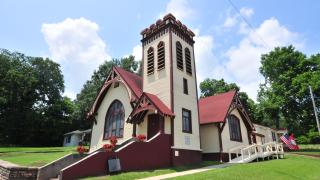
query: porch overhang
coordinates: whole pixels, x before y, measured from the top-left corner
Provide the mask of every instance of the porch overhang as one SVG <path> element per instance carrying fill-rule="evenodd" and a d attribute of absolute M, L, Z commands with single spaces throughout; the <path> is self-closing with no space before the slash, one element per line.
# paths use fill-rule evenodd
<path fill-rule="evenodd" d="M 137 124 L 141 124 L 139 123 L 143 122 L 144 118 L 148 111 L 151 111 L 164 117 L 168 116 L 169 117 L 175 117 L 174 113 L 156 96 L 152 94 L 144 92 L 139 99 L 137 103 L 133 109 L 127 120 L 128 123 Z"/>

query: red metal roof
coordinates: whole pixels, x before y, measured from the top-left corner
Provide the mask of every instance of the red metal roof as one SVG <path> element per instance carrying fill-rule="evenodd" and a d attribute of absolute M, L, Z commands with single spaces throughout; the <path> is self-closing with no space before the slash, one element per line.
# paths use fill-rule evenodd
<path fill-rule="evenodd" d="M 199 101 L 199 106 L 200 124 L 204 124 L 220 122 L 224 122 L 230 106 L 235 95 L 236 95 L 236 92 L 237 91 L 233 90 L 228 92 L 219 94 L 213 96 L 202 98 Z"/>
<path fill-rule="evenodd" d="M 142 94 L 142 77 L 139 76 L 133 73 L 127 71 L 119 67 L 114 66 L 114 68 L 120 75 L 129 87 L 130 88 L 131 88 L 133 92 L 137 97 L 138 99 Z"/>
<path fill-rule="evenodd" d="M 156 95 L 144 92 L 144 93 L 150 100 L 157 109 L 163 114 L 169 116 L 175 116 L 173 112 L 159 99 Z"/>

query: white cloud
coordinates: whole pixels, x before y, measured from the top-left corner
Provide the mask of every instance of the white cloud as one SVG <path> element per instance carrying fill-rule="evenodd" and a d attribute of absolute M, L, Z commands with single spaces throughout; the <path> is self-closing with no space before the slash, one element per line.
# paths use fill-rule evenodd
<path fill-rule="evenodd" d="M 64 92 L 63 96 L 66 96 L 73 100 L 77 99 L 76 98 L 76 95 L 77 93 L 70 91 L 68 91 L 68 90 Z"/>
<path fill-rule="evenodd" d="M 44 36 L 45 40 L 49 47 L 50 57 L 61 64 L 66 83 L 66 92 L 79 92 L 83 84 L 88 80 L 95 69 L 105 60 L 110 58 L 106 51 L 106 44 L 98 34 L 99 28 L 98 24 L 84 18 L 74 19 L 68 18 L 61 22 L 47 24 L 49 23 L 42 24 L 41 30 Z"/>
<path fill-rule="evenodd" d="M 237 23 L 237 16 L 230 16 L 226 18 L 224 22 L 223 27 L 227 27 L 227 28 L 235 26 Z"/>
<path fill-rule="evenodd" d="M 194 39 L 195 41 L 194 48 L 196 65 L 198 70 L 197 73 L 198 82 L 201 82 L 205 77 L 209 77 L 207 73 L 210 73 L 216 62 L 216 58 L 214 56 L 213 52 L 214 44 L 214 40 L 212 36 L 208 35 L 200 35 L 200 33 L 199 29 L 195 29 L 194 32 L 196 34 Z"/>
<path fill-rule="evenodd" d="M 239 43 L 236 47 L 232 47 L 227 51 L 226 55 L 228 60 L 225 64 L 227 70 L 230 74 L 241 87 L 243 91 L 246 91 L 250 97 L 255 99 L 256 97 L 259 83 L 263 82 L 263 78 L 259 72 L 259 67 L 261 66 L 260 59 L 261 55 L 270 51 L 277 46 L 283 46 L 287 45 L 292 44 L 298 48 L 304 46 L 301 42 L 300 36 L 296 33 L 289 30 L 284 26 L 280 24 L 276 18 L 271 18 L 266 20 L 257 28 L 247 32 L 244 37 Z"/>
<path fill-rule="evenodd" d="M 246 7 L 242 7 L 240 10 L 240 15 L 236 13 L 237 12 L 232 13 L 232 9 L 230 7 L 226 12 L 226 17 L 225 19 L 222 27 L 226 28 L 230 28 L 236 26 L 238 24 L 240 24 L 240 26 L 243 26 L 242 21 L 243 21 L 241 17 L 242 15 L 245 18 L 249 19 L 254 14 L 254 10 L 251 8 Z"/>
<path fill-rule="evenodd" d="M 141 61 L 142 59 L 142 47 L 139 43 L 139 45 L 137 45 L 133 48 L 132 53 L 132 54 L 135 58 L 136 61 Z"/>
<path fill-rule="evenodd" d="M 251 8 L 246 7 L 242 7 L 240 10 L 240 14 L 245 17 L 248 18 L 249 18 L 254 14 L 254 10 Z"/>
<path fill-rule="evenodd" d="M 187 19 L 190 18 L 195 15 L 195 11 L 191 8 L 187 0 L 170 0 L 166 7 L 166 11 L 164 13 L 160 13 L 159 18 L 163 18 L 163 16 L 169 13 L 171 13 L 178 19 L 182 21 Z"/>

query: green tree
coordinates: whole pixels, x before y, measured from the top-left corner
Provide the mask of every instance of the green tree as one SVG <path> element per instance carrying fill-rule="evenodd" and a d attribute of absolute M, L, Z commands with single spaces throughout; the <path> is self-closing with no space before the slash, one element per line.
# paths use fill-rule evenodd
<path fill-rule="evenodd" d="M 73 110 L 67 108 L 71 101 L 61 96 L 64 90 L 64 83 L 59 64 L 47 59 L 36 57 L 25 56 L 24 54 L 15 52 L 12 53 L 6 50 L 0 50 L 0 138 L 0 144 L 27 145 L 40 146 L 44 145 L 48 146 L 61 145 L 62 137 L 63 133 L 71 129 L 70 116 Z"/>
<path fill-rule="evenodd" d="M 298 135 L 307 133 L 310 129 L 315 128 L 315 123 L 311 100 L 308 88 L 309 85 L 311 85 L 316 96 L 320 97 L 320 84 L 319 80 L 320 76 L 320 56 L 319 54 L 308 57 L 304 53 L 297 51 L 292 45 L 287 47 L 278 47 L 266 54 L 262 54 L 261 61 L 262 65 L 260 69 L 261 74 L 265 77 L 266 83 L 261 85 L 258 100 L 261 106 L 263 113 L 268 117 L 274 119 L 276 126 L 278 127 L 282 124 L 287 125 L 290 131 Z M 316 104 L 320 103 L 318 98 Z"/>
<path fill-rule="evenodd" d="M 217 80 L 215 79 L 210 79 L 208 78 L 201 82 L 200 85 L 201 98 L 211 96 L 222 93 L 227 92 L 232 90 L 236 90 L 239 91 L 240 89 L 240 87 L 234 83 L 228 83 L 224 81 L 224 79 Z M 239 98 L 244 107 L 246 108 L 251 119 L 252 120 L 255 122 L 257 122 L 256 115 L 256 107 L 257 109 L 255 102 L 251 99 L 249 97 L 246 92 L 239 92 Z"/>

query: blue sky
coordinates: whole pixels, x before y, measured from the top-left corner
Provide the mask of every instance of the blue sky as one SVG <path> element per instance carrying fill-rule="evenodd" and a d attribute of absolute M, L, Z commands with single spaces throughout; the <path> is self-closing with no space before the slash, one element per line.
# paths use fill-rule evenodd
<path fill-rule="evenodd" d="M 231 0 L 235 7 L 227 0 L 220 1 L 184 0 L 151 1 L 143 0 L 130 1 L 74 0 L 65 1 L 59 0 L 47 2 L 32 0 L 27 1 L 7 0 L 2 0 L 0 4 L 0 47 L 13 51 L 18 51 L 28 55 L 48 57 L 61 64 L 66 86 L 65 94 L 73 98 L 79 93 L 85 81 L 89 79 L 93 71 L 106 59 L 123 57 L 130 54 L 141 57 L 140 32 L 169 11 L 196 33 L 195 42 L 195 50 L 198 78 L 198 83 L 206 78 L 223 78 L 229 82 L 235 82 L 255 100 L 259 83 L 263 82 L 263 77 L 259 74 L 260 56 L 277 46 L 292 44 L 298 49 L 309 55 L 320 52 L 320 28 L 319 17 L 320 1 L 297 1 L 288 0 L 278 1 L 274 0 L 262 1 L 243 0 L 239 1 Z M 246 23 L 243 18 L 250 24 Z"/>

